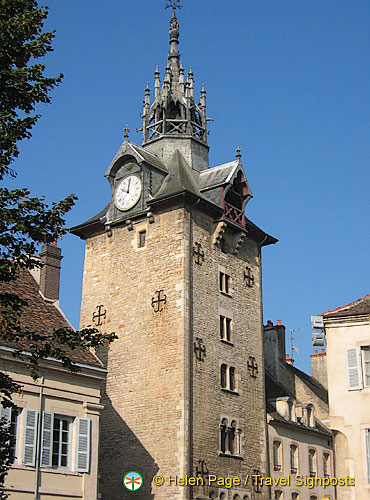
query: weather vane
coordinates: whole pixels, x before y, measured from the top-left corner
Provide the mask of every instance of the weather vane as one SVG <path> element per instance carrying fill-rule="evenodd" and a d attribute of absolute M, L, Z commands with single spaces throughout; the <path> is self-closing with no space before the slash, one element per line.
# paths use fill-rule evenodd
<path fill-rule="evenodd" d="M 180 9 L 182 8 L 181 1 L 182 0 L 167 0 L 167 2 L 165 8 L 172 8 L 175 14 L 175 12 L 176 8 Z"/>

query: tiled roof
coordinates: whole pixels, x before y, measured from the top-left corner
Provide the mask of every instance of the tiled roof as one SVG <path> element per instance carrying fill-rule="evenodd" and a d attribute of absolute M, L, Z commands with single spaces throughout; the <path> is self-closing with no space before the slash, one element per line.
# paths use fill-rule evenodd
<path fill-rule="evenodd" d="M 357 315 L 370 314 L 370 294 L 369 294 L 357 300 L 350 303 L 322 313 L 322 317 L 323 316 L 327 318 L 332 317 L 336 317 Z"/>
<path fill-rule="evenodd" d="M 19 275 L 17 279 L 10 283 L 0 283 L 0 293 L 5 292 L 17 294 L 21 298 L 26 300 L 28 305 L 23 307 L 21 315 L 21 327 L 41 334 L 48 335 L 54 330 L 61 328 L 72 328 L 61 312 L 51 303 L 44 300 L 40 294 L 38 284 L 27 270 L 19 270 Z M 74 362 L 82 363 L 102 367 L 101 363 L 93 353 L 88 350 L 73 350 L 66 348 L 64 349 Z M 0 337 L 0 345 L 20 349 L 27 351 L 27 343 L 19 345 L 5 340 Z"/>

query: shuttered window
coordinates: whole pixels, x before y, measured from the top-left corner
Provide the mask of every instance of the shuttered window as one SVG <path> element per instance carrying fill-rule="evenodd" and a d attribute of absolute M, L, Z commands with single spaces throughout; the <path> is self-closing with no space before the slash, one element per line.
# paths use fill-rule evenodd
<path fill-rule="evenodd" d="M 77 428 L 76 451 L 76 471 L 83 472 L 89 472 L 90 452 L 90 429 L 91 423 L 90 419 L 84 418 L 77 418 Z"/>
<path fill-rule="evenodd" d="M 361 348 L 363 359 L 363 378 L 364 386 L 369 387 L 370 385 L 370 346 L 366 346 Z"/>
<path fill-rule="evenodd" d="M 22 461 L 24 465 L 35 466 L 36 441 L 37 435 L 37 421 L 38 415 L 36 410 L 24 409 L 24 418 L 23 425 L 24 429 L 23 438 L 23 448 Z"/>
<path fill-rule="evenodd" d="M 367 469 L 368 483 L 370 483 L 370 428 L 366 428 L 365 431 L 366 450 L 367 464 Z"/>
<path fill-rule="evenodd" d="M 43 411 L 42 416 L 42 432 L 41 437 L 42 435 L 41 448 L 41 467 L 50 467 L 51 465 L 52 436 L 53 417 L 53 413 Z"/>
<path fill-rule="evenodd" d="M 347 362 L 347 370 L 348 386 L 348 390 L 357 390 L 362 389 L 361 359 L 360 352 L 360 348 L 356 346 L 352 348 L 348 348 L 346 352 Z"/>

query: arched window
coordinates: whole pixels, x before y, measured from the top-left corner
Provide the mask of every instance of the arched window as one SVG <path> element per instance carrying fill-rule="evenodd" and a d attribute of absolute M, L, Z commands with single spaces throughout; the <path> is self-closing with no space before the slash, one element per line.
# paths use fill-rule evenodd
<path fill-rule="evenodd" d="M 227 419 L 223 419 L 221 423 L 220 430 L 221 451 L 222 453 L 226 453 L 226 445 L 227 431 L 227 427 L 228 423 Z"/>
<path fill-rule="evenodd" d="M 290 447 L 290 462 L 291 474 L 297 474 L 298 470 L 298 448 L 296 445 L 292 444 Z"/>
<path fill-rule="evenodd" d="M 227 366 L 226 364 L 222 364 L 221 367 L 221 386 L 222 388 L 226 388 L 227 384 L 227 379 L 226 374 L 227 370 Z"/>
<path fill-rule="evenodd" d="M 237 494 L 236 493 L 233 497 L 233 500 L 240 500 L 240 496 Z"/>
<path fill-rule="evenodd" d="M 274 500 L 283 500 L 283 495 L 282 491 L 278 490 L 275 490 L 274 495 Z"/>
<path fill-rule="evenodd" d="M 274 441 L 273 444 L 273 459 L 274 471 L 278 471 L 282 470 L 282 456 L 281 458 L 282 450 L 282 446 L 280 441 Z"/>
<path fill-rule="evenodd" d="M 217 498 L 217 497 L 216 493 L 212 491 L 212 492 L 209 493 L 209 499 L 212 500 L 216 500 Z"/>
<path fill-rule="evenodd" d="M 323 456 L 323 465 L 324 477 L 330 477 L 331 473 L 330 460 L 330 454 L 328 453 L 324 453 Z"/>
<path fill-rule="evenodd" d="M 220 498 L 220 500 L 226 500 L 226 498 L 227 498 L 225 493 L 221 493 Z"/>
<path fill-rule="evenodd" d="M 230 367 L 229 370 L 229 388 L 231 391 L 235 391 L 235 369 L 234 367 Z"/>
<path fill-rule="evenodd" d="M 310 449 L 309 452 L 309 474 L 311 477 L 315 477 L 317 474 L 317 459 L 316 450 L 312 449 Z"/>
<path fill-rule="evenodd" d="M 233 420 L 230 427 L 228 430 L 228 437 L 229 451 L 232 455 L 236 454 L 235 446 L 236 442 L 236 422 L 234 421 Z"/>

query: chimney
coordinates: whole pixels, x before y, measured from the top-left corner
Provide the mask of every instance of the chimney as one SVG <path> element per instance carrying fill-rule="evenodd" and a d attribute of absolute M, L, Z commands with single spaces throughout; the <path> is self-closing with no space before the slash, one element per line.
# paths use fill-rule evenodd
<path fill-rule="evenodd" d="M 43 265 L 40 272 L 40 291 L 45 298 L 54 301 L 59 301 L 60 267 L 61 269 L 60 262 L 62 258 L 61 253 L 61 249 L 57 247 L 56 242 L 52 245 L 43 245 L 40 255 L 41 261 Z"/>
<path fill-rule="evenodd" d="M 315 348 L 315 353 L 311 355 L 312 376 L 319 382 L 327 389 L 328 388 L 327 377 L 327 362 L 326 353 L 323 348 L 320 353 Z"/>
<path fill-rule="evenodd" d="M 285 326 L 281 324 L 280 318 L 275 326 L 271 320 L 268 320 L 266 325 L 264 326 L 263 337 L 264 358 L 265 366 L 273 376 L 279 379 L 280 371 L 280 364 L 285 361 Z"/>

